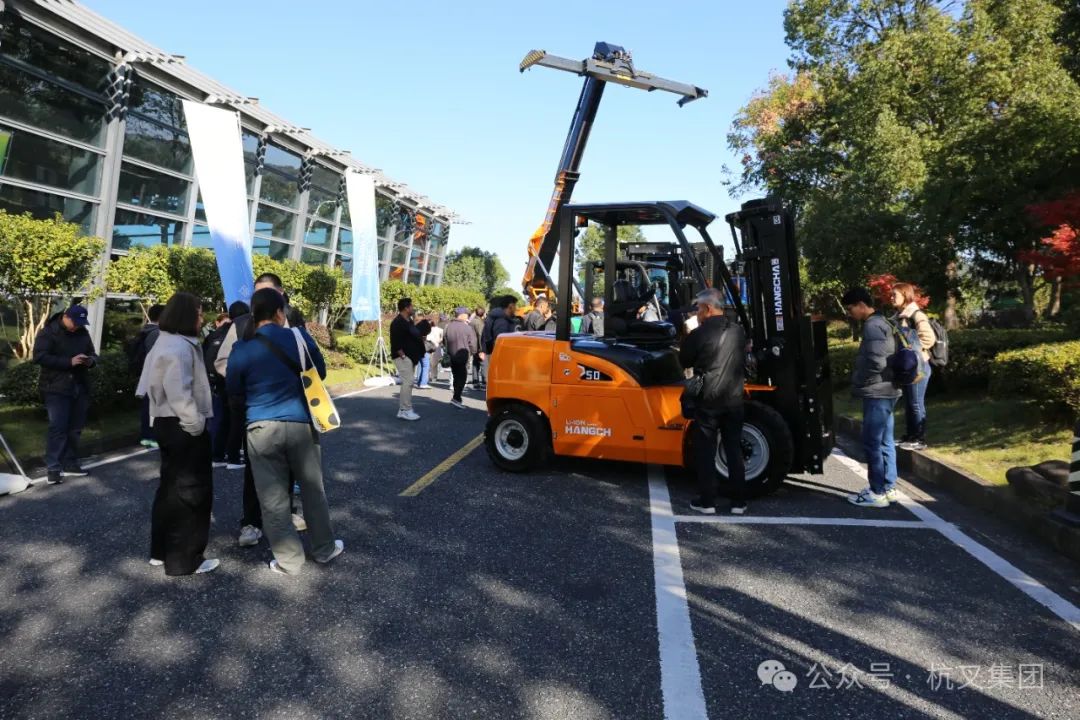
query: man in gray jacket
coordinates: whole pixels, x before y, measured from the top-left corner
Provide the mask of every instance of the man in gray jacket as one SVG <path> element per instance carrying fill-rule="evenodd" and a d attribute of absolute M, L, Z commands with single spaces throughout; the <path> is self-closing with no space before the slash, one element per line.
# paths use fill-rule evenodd
<path fill-rule="evenodd" d="M 869 487 L 847 499 L 857 506 L 884 508 L 897 499 L 897 471 L 894 438 L 894 409 L 902 390 L 894 384 L 889 361 L 896 351 L 896 341 L 893 328 L 883 316 L 875 311 L 871 294 L 864 288 L 854 288 L 847 291 L 841 301 L 852 320 L 863 323 L 862 337 L 851 380 L 852 396 L 863 400 L 862 442 L 868 468 Z"/>
<path fill-rule="evenodd" d="M 465 408 L 462 399 L 462 392 L 467 379 L 469 361 L 478 351 L 477 335 L 469 322 L 469 310 L 465 307 L 457 307 L 455 311 L 455 319 L 449 323 L 445 330 L 445 341 L 450 359 L 452 375 L 453 397 L 450 403 L 461 410 Z"/>

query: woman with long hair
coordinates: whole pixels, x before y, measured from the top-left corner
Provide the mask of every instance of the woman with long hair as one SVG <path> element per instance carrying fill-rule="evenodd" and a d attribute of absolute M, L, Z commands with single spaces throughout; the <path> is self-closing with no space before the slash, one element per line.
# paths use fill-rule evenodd
<path fill-rule="evenodd" d="M 925 396 L 931 373 L 930 352 L 936 341 L 935 333 L 925 312 L 919 308 L 917 288 L 909 283 L 898 283 L 893 286 L 892 295 L 892 304 L 897 313 L 894 318 L 894 322 L 903 327 L 910 327 L 915 329 L 919 339 L 919 350 L 922 356 L 924 376 L 920 381 L 902 388 L 904 401 L 906 422 L 906 432 L 900 443 L 900 447 L 909 450 L 926 450 L 926 415 Z"/>
<path fill-rule="evenodd" d="M 149 399 L 150 421 L 159 444 L 161 461 L 160 482 L 153 504 L 151 523 L 151 565 L 164 566 L 166 575 L 185 575 L 210 572 L 218 567 L 220 560 L 204 558 L 208 542 L 212 502 L 211 438 L 205 425 L 212 414 L 212 396 L 199 340 L 202 312 L 200 300 L 190 293 L 177 292 L 167 302 L 159 320 L 160 335 L 146 359 L 136 394 Z"/>

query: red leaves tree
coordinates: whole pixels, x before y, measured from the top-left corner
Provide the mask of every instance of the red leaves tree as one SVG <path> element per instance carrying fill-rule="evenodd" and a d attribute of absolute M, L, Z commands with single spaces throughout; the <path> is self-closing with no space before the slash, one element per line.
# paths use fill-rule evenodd
<path fill-rule="evenodd" d="M 894 286 L 902 281 L 891 274 L 870 275 L 867 280 L 868 287 L 871 293 L 883 307 L 892 307 L 892 297 Z M 930 304 L 930 299 L 916 285 L 916 302 L 920 309 L 924 309 Z"/>
<path fill-rule="evenodd" d="M 1055 228 L 1050 235 L 1041 239 L 1042 248 L 1021 253 L 1020 260 L 1037 265 L 1048 280 L 1061 280 L 1070 286 L 1080 282 L 1080 191 L 1070 194 L 1058 200 L 1030 206 L 1027 209 L 1039 226 Z"/>

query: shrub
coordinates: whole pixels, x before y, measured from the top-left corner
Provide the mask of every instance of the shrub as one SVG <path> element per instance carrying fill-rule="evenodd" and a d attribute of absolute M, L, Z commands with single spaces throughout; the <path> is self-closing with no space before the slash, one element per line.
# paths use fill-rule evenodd
<path fill-rule="evenodd" d="M 327 326 L 313 321 L 309 321 L 305 325 L 307 331 L 315 341 L 321 348 L 333 348 L 332 336 Z"/>
<path fill-rule="evenodd" d="M 997 355 L 1004 352 L 1049 343 L 1061 342 L 1070 339 L 1064 329 L 1041 330 L 1001 330 L 979 329 L 956 331 L 950 333 L 949 363 L 943 375 L 950 389 L 985 389 L 989 385 L 991 368 Z"/>
<path fill-rule="evenodd" d="M 1069 411 L 1074 415 L 1080 415 L 1080 341 L 1072 341 L 1037 345 L 1019 350 L 1003 352 L 996 356 L 993 363 L 990 386 L 992 394 L 1013 394 L 1036 400 L 1043 408 L 1053 412 Z"/>
<path fill-rule="evenodd" d="M 89 372 L 92 405 L 102 408 L 134 405 L 136 401 L 134 394 L 139 379 L 131 374 L 128 367 L 128 359 L 125 353 L 117 351 L 100 354 L 98 365 Z"/>
<path fill-rule="evenodd" d="M 327 349 L 322 352 L 328 369 L 347 369 L 355 367 L 357 363 L 351 356 L 341 352 Z"/>
<path fill-rule="evenodd" d="M 833 390 L 844 388 L 849 386 L 854 365 L 859 346 L 856 342 L 839 345 L 832 345 L 829 349 L 829 358 L 831 371 Z"/>
<path fill-rule="evenodd" d="M 5 398 L 8 403 L 18 405 L 36 405 L 41 404 L 42 400 L 38 387 L 40 368 L 37 364 L 28 361 L 13 363 L 6 368 L 0 381 L 0 392 Z"/>

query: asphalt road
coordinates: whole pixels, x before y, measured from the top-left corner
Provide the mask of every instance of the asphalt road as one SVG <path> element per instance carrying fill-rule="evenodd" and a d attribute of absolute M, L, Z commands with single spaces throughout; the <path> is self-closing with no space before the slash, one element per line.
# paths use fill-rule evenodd
<path fill-rule="evenodd" d="M 693 483 L 682 473 L 626 464 L 558 460 L 543 473 L 519 477 L 496 471 L 479 447 L 411 498 L 399 494 L 483 431 L 483 405 L 474 393 L 465 412 L 450 406 L 445 388 L 415 395 L 418 423 L 398 422 L 392 387 L 338 400 L 345 427 L 323 437 L 327 496 L 346 553 L 326 567 L 309 563 L 298 579 L 269 573 L 267 546 L 244 550 L 234 544 L 240 513 L 241 473 L 217 470 L 210 555 L 222 558 L 222 567 L 211 575 L 174 579 L 147 565 L 149 509 L 156 482 L 157 454 L 148 453 L 96 467 L 90 476 L 0 499 L 0 718 L 576 718 L 882 717 L 1080 718 L 1080 632 L 911 510 L 897 506 L 878 512 L 850 507 L 841 495 L 863 484 L 850 460 L 831 458 L 824 477 L 800 478 L 770 498 L 754 502 L 744 524 L 694 522 L 688 515 Z M 906 485 L 915 501 L 1036 581 L 1069 608 L 1080 603 L 1079 569 L 1010 530 L 939 495 Z M 783 664 L 785 674 L 759 679 L 759 666 L 768 660 Z M 866 519 L 899 521 L 881 526 L 841 524 Z"/>

